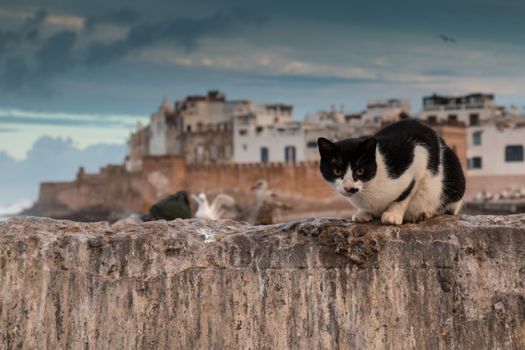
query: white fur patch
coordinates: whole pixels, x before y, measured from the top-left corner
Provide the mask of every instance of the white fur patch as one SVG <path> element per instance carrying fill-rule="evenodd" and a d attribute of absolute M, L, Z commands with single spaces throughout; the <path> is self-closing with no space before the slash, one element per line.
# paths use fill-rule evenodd
<path fill-rule="evenodd" d="M 349 202 L 360 209 L 368 212 L 379 218 L 408 186 L 414 180 L 415 184 L 408 198 L 403 218 L 411 221 L 416 220 L 422 215 L 435 215 L 441 204 L 441 199 L 443 172 L 441 164 L 437 174 L 432 174 L 427 168 L 429 156 L 427 149 L 422 146 L 415 146 L 413 162 L 409 167 L 399 178 L 393 179 L 389 178 L 384 157 L 376 147 L 376 159 L 377 167 L 376 176 L 368 182 L 364 183 L 360 181 L 354 182 L 351 173 L 347 172 L 343 181 L 336 185 L 336 190 L 345 196 Z M 359 192 L 351 196 L 346 196 L 345 186 L 359 188 Z"/>
<path fill-rule="evenodd" d="M 359 191 L 362 190 L 363 186 L 363 182 L 359 180 L 355 181 L 353 180 L 353 176 L 351 166 L 349 166 L 343 178 L 341 179 L 336 179 L 334 183 L 335 190 L 342 195 L 346 197 L 349 196 L 348 192 L 345 190 L 351 188 L 355 188 L 359 190 Z"/>

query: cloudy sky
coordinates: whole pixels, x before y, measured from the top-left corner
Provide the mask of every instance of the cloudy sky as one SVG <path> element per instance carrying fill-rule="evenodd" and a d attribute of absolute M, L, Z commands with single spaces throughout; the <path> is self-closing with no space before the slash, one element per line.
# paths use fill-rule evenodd
<path fill-rule="evenodd" d="M 0 7 L 0 150 L 7 157 L 22 161 L 41 136 L 70 137 L 74 148 L 82 150 L 90 145 L 122 143 L 137 121 L 145 120 L 165 96 L 173 100 L 212 89 L 221 89 L 231 98 L 247 98 L 262 102 L 286 102 L 294 105 L 296 118 L 302 118 L 305 113 L 344 104 L 349 111 L 363 110 L 367 99 L 398 97 L 411 99 L 414 113 L 419 110 L 422 95 L 434 93 L 494 92 L 500 104 L 525 106 L 525 4 L 522 0 L 360 1 L 258 1 L 208 0 L 200 1 L 158 0 L 142 1 L 116 0 L 69 1 L 64 0 L 2 0 Z M 452 36 L 455 42 L 441 40 L 440 35 Z"/>

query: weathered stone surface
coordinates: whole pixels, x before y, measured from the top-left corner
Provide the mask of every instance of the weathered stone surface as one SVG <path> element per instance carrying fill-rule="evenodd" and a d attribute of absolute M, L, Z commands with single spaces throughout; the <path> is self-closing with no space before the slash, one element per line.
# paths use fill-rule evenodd
<path fill-rule="evenodd" d="M 506 217 L 441 217 L 421 224 L 396 227 L 367 224 L 355 225 L 345 220 L 323 219 L 261 227 L 251 227 L 230 221 L 208 222 L 196 220 L 148 223 L 114 230 L 106 223 L 84 224 L 33 218 L 15 218 L 0 224 L 0 348 L 57 349 L 338 349 L 525 349 L 525 214 Z"/>

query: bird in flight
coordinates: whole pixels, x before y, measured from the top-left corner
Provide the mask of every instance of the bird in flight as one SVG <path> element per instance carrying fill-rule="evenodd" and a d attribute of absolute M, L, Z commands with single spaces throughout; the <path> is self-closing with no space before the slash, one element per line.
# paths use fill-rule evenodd
<path fill-rule="evenodd" d="M 456 39 L 452 37 L 442 34 L 441 34 L 437 36 L 445 42 L 454 43 L 456 43 Z"/>

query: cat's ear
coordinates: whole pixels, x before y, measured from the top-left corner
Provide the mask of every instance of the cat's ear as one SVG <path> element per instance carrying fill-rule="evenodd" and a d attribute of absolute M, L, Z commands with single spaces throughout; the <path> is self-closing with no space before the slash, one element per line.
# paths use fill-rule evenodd
<path fill-rule="evenodd" d="M 369 153 L 375 152 L 377 141 L 378 140 L 374 137 L 372 136 L 362 141 L 361 148 L 363 150 L 366 152 L 371 152 Z"/>
<path fill-rule="evenodd" d="M 317 143 L 319 151 L 319 152 L 322 158 L 335 157 L 336 157 L 338 153 L 336 145 L 332 142 L 325 138 L 321 137 L 319 137 Z"/>

